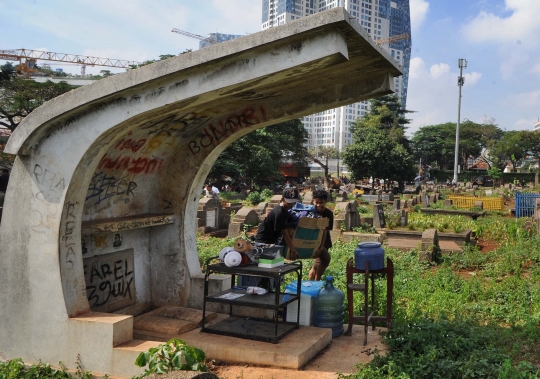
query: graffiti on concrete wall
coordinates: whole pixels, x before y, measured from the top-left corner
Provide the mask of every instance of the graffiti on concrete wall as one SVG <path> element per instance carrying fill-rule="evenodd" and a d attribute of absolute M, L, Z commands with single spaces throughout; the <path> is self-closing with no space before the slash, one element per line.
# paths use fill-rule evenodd
<path fill-rule="evenodd" d="M 220 119 L 214 120 L 203 127 L 202 131 L 197 138 L 191 140 L 188 144 L 189 149 L 192 154 L 197 154 L 206 148 L 211 146 L 213 147 L 218 145 L 223 140 L 239 130 L 261 123 L 267 120 L 265 109 L 262 106 L 258 108 L 247 108 L 237 114 L 234 114 Z"/>
<path fill-rule="evenodd" d="M 87 258 L 84 258 L 84 272 L 87 295 L 90 307 L 94 311 L 111 312 L 125 307 L 129 305 L 135 304 L 134 257 L 133 249 L 122 251 L 104 255 Z"/>
<path fill-rule="evenodd" d="M 90 202 L 94 205 L 97 205 L 106 200 L 112 198 L 116 199 L 121 198 L 125 203 L 129 203 L 135 196 L 137 184 L 134 180 L 128 180 L 127 176 L 125 176 L 118 178 L 112 175 L 108 175 L 101 171 L 93 174 L 93 176 L 90 183 L 85 201 Z"/>

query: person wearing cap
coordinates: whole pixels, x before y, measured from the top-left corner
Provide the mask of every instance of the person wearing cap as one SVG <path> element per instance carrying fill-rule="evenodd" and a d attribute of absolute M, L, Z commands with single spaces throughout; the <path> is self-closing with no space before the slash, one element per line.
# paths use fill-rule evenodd
<path fill-rule="evenodd" d="M 257 243 L 272 244 L 281 244 L 285 242 L 289 249 L 291 259 L 296 259 L 298 255 L 287 227 L 289 215 L 289 210 L 292 209 L 295 204 L 301 200 L 298 190 L 295 188 L 288 188 L 283 191 L 283 193 L 280 204 L 272 209 L 260 224 L 255 239 Z"/>

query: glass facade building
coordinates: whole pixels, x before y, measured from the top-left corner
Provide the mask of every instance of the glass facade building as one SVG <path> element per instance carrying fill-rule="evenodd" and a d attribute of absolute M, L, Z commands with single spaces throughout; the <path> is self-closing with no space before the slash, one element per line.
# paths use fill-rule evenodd
<path fill-rule="evenodd" d="M 408 36 L 389 43 L 381 43 L 381 47 L 386 50 L 401 67 L 404 75 L 394 79 L 395 92 L 400 98 L 403 109 L 406 105 L 411 50 L 411 30 L 409 0 L 262 0 L 262 29 L 271 28 L 322 11 L 338 7 L 344 7 L 348 12 L 367 32 L 374 41 L 407 34 Z M 308 147 L 313 148 L 320 146 L 336 147 L 340 150 L 353 141 L 349 128 L 357 119 L 362 117 L 369 112 L 369 102 L 365 101 L 333 109 L 304 117 L 302 121 L 309 134 Z"/>
<path fill-rule="evenodd" d="M 207 36 L 209 40 L 201 40 L 199 43 L 199 48 L 201 49 L 209 46 L 217 42 L 219 43 L 238 38 L 243 37 L 243 35 L 237 35 L 218 33 L 211 33 Z"/>

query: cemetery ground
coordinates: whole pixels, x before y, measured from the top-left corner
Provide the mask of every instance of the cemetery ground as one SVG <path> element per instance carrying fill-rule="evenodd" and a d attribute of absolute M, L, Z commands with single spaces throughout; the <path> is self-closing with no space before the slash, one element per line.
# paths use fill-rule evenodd
<path fill-rule="evenodd" d="M 513 206 L 511 200 L 506 202 L 506 209 L 500 212 L 489 212 L 475 220 L 464 216 L 435 217 L 411 211 L 409 218 L 416 230 L 426 227 L 440 229 L 472 230 L 478 243 L 465 246 L 462 252 L 436 255 L 434 262 L 420 262 L 418 250 L 413 249 L 407 252 L 386 248 L 386 256 L 394 261 L 395 270 L 394 287 L 393 328 L 382 335 L 382 341 L 387 349 L 386 354 L 374 354 L 370 363 L 358 365 L 358 372 L 339 376 L 346 378 L 540 378 L 540 238 L 534 230 L 527 229 L 525 223 L 531 219 L 510 217 L 509 208 Z M 219 377 L 244 378 L 304 378 L 303 372 L 222 364 L 216 369 Z M 345 243 L 336 240 L 331 251 L 332 261 L 325 274 L 334 276 L 336 287 L 345 292 L 345 268 L 348 259 L 354 256 L 356 241 Z M 199 236 L 198 246 L 201 262 L 226 246 L 232 246 L 234 239 L 219 239 Z M 382 309 L 386 301 L 385 281 L 379 279 L 376 284 L 378 309 Z M 302 277 L 307 280 L 308 261 Z M 356 350 L 363 350 L 360 343 Z"/>
<path fill-rule="evenodd" d="M 410 209 L 408 229 L 434 228 L 441 231 L 472 229 L 478 243 L 465 246 L 462 252 L 435 255 L 433 262 L 422 262 L 419 258 L 420 250 L 403 251 L 385 248 L 386 256 L 392 259 L 395 267 L 393 317 L 392 329 L 378 328 L 374 333 L 382 331 L 378 347 L 365 349 L 359 339 L 356 347 L 342 345 L 348 337 L 342 336 L 335 340 L 301 371 L 231 364 L 212 361 L 206 362 L 211 371 L 221 378 L 267 379 L 272 378 L 341 378 L 345 379 L 414 378 L 540 378 L 540 238 L 535 229 L 526 228 L 527 219 L 511 217 L 509 210 L 513 205 L 511 198 L 507 198 L 503 212 L 489 212 L 476 220 L 463 216 L 437 216 L 421 214 Z M 345 269 L 348 259 L 354 256 L 357 241 L 347 242 L 335 241 L 331 251 L 332 261 L 325 274 L 334 276 L 336 287 L 345 292 Z M 0 363 L 0 378 L 90 378 L 91 372 L 69 373 L 34 367 L 26 376 L 17 374 L 8 363 Z M 225 247 L 233 245 L 236 238 L 217 238 L 198 235 L 197 244 L 201 264 Z M 358 359 L 357 371 L 349 372 L 337 369 L 333 372 L 309 366 L 329 358 L 341 362 L 352 355 Z M 378 309 L 383 309 L 386 301 L 386 282 L 379 278 L 376 284 Z M 364 216 L 369 216 L 371 206 L 364 203 L 359 211 Z M 302 279 L 307 279 L 311 261 L 307 261 Z M 356 230 L 373 233 L 373 227 L 365 226 Z M 245 235 L 254 233 L 252 228 L 244 231 Z M 355 304 L 359 304 L 361 299 L 355 297 Z M 445 208 L 439 204 L 434 207 Z"/>

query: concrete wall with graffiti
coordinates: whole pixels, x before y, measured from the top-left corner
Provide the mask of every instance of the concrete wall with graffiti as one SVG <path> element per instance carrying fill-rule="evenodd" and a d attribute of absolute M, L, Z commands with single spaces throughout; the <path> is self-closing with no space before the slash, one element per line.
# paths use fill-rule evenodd
<path fill-rule="evenodd" d="M 24 361 L 73 362 L 75 354 L 80 354 L 88 370 L 122 376 L 136 375 L 142 371 L 133 365 L 134 357 L 125 352 L 116 356 L 113 347 L 129 338 L 129 332 L 114 334 L 110 325 L 129 325 L 130 318 L 113 317 L 106 313 L 140 304 L 156 307 L 163 305 L 188 305 L 193 285 L 202 274 L 196 247 L 196 218 L 202 184 L 214 161 L 230 143 L 255 129 L 337 106 L 393 92 L 393 77 L 402 74 L 396 62 L 371 41 L 361 26 L 350 20 L 346 12 L 339 8 L 285 25 L 117 75 L 77 89 L 50 101 L 30 114 L 11 136 L 6 151 L 17 155 L 6 194 L 0 231 L 0 320 L 0 360 L 21 357 Z"/>

